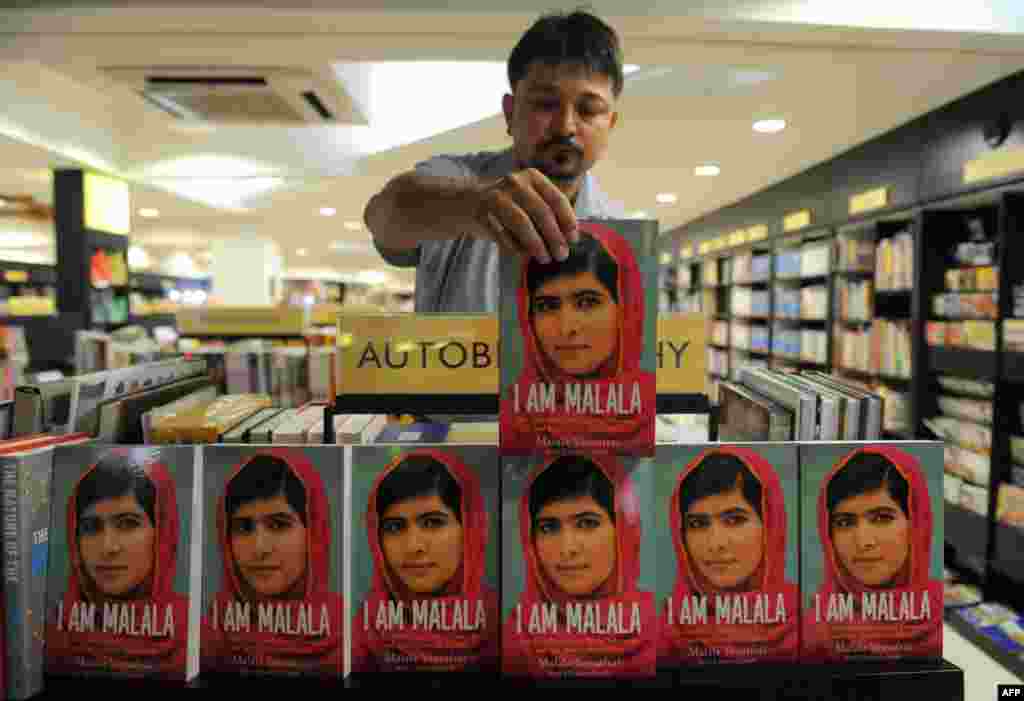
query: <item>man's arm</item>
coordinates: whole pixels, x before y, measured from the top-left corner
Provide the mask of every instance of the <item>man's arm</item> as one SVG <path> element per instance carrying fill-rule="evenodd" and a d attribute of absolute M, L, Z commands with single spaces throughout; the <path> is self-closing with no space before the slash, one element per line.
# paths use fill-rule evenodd
<path fill-rule="evenodd" d="M 433 159 L 413 170 L 396 176 L 368 203 L 364 213 L 364 220 L 378 249 L 386 259 L 397 264 L 413 265 L 419 257 L 417 247 L 424 242 L 455 238 L 464 235 L 491 239 L 504 248 L 522 255 L 533 255 L 545 263 L 549 258 L 549 251 L 561 260 L 567 255 L 566 238 L 574 239 L 576 234 L 575 215 L 567 199 L 542 175 L 532 169 L 489 180 L 479 179 L 463 171 L 459 174 L 439 174 L 437 170 L 459 169 L 458 163 L 445 159 Z"/>
<path fill-rule="evenodd" d="M 482 235 L 481 226 L 474 219 L 478 203 L 478 181 L 470 176 L 444 176 L 425 174 L 418 171 L 410 171 L 401 174 L 389 181 L 383 190 L 371 198 L 364 212 L 364 220 L 379 248 L 397 251 L 414 249 L 423 241 L 457 238 L 463 234 Z"/>

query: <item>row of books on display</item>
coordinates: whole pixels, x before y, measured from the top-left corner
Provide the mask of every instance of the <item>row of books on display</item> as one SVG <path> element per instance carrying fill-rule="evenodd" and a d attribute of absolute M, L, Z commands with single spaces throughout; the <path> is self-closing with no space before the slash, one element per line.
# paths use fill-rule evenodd
<path fill-rule="evenodd" d="M 942 447 L 937 441 L 659 444 L 652 458 L 574 451 L 501 458 L 497 444 L 314 446 L 281 445 L 111 446 L 80 433 L 26 437 L 0 443 L 0 488 L 3 492 L 3 684 L 8 698 L 24 698 L 41 690 L 46 676 L 187 681 L 197 676 L 260 675 L 327 678 L 409 672 L 500 674 L 511 679 L 603 678 L 640 680 L 697 666 L 758 662 L 807 663 L 942 658 L 943 579 Z"/>
<path fill-rule="evenodd" d="M 1024 615 L 1002 602 L 986 601 L 980 588 L 954 571 L 946 570 L 944 574 L 945 584 L 945 608 L 948 616 L 955 617 L 968 625 L 980 636 L 985 638 L 998 649 L 1010 656 L 1024 662 Z"/>

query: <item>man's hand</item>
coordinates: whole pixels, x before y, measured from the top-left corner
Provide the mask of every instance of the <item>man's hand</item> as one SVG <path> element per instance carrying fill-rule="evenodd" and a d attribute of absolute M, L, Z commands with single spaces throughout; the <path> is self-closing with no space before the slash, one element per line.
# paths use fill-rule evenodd
<path fill-rule="evenodd" d="M 542 263 L 567 259 L 569 251 L 567 245 L 578 242 L 579 236 L 574 209 L 568 197 L 537 169 L 527 168 L 493 180 L 483 180 L 475 190 L 475 221 L 479 226 L 478 234 L 494 240 L 503 250 L 526 256 L 532 256 Z"/>

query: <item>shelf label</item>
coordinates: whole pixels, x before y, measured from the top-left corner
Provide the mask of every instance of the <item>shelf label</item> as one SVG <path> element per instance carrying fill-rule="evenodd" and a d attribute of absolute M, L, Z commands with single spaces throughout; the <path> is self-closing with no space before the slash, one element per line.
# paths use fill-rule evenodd
<path fill-rule="evenodd" d="M 784 217 L 783 224 L 783 228 L 784 232 L 792 232 L 806 227 L 811 224 L 811 210 L 801 210 L 792 213 Z"/>
<path fill-rule="evenodd" d="M 881 187 L 857 195 L 851 196 L 849 200 L 849 215 L 855 215 L 885 207 L 888 203 L 888 187 Z"/>
<path fill-rule="evenodd" d="M 283 307 L 261 306 L 259 307 L 215 307 L 183 309 L 176 312 L 177 325 L 181 336 L 198 335 L 227 336 L 255 336 L 302 335 L 308 324 L 308 313 L 304 307 Z"/>
<path fill-rule="evenodd" d="M 84 219 L 85 227 L 90 230 L 120 235 L 130 234 L 130 191 L 127 183 L 118 179 L 96 173 L 86 172 L 83 179 Z"/>
<path fill-rule="evenodd" d="M 749 228 L 747 232 L 747 238 L 750 243 L 767 239 L 768 235 L 768 226 L 763 224 L 761 225 L 757 225 Z"/>
<path fill-rule="evenodd" d="M 401 394 L 405 395 L 460 394 L 496 394 L 499 386 L 498 346 L 499 316 L 492 314 L 452 315 L 380 314 L 356 315 L 341 314 L 339 318 L 337 339 L 339 371 L 338 394 Z M 700 314 L 660 316 L 657 323 L 657 391 L 673 393 L 705 393 L 707 322 Z"/>
<path fill-rule="evenodd" d="M 657 323 L 657 356 L 658 360 L 656 381 L 657 393 L 666 393 L 702 394 L 706 392 L 707 321 L 702 315 L 692 314 L 679 314 L 677 315 L 659 316 Z"/>
<path fill-rule="evenodd" d="M 963 184 L 971 184 L 977 182 L 1011 175 L 1024 172 L 1024 147 L 1012 147 L 989 152 L 965 164 L 963 168 Z"/>
<path fill-rule="evenodd" d="M 29 276 L 28 271 L 22 270 L 8 270 L 4 272 L 4 281 L 11 283 L 23 283 L 29 281 Z"/>

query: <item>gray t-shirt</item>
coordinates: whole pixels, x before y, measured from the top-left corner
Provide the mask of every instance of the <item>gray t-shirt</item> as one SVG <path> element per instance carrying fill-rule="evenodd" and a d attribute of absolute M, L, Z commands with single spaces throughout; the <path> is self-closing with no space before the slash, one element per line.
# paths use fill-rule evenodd
<path fill-rule="evenodd" d="M 489 240 L 463 235 L 453 239 L 421 242 L 416 249 L 401 251 L 378 249 L 385 261 L 399 267 L 416 267 L 415 313 L 497 313 L 499 297 L 499 247 Z M 430 176 L 491 178 L 500 177 L 517 169 L 513 153 L 510 149 L 502 152 L 482 152 L 465 155 L 439 155 L 416 165 L 417 172 Z M 593 176 L 589 173 L 585 176 L 575 204 L 575 211 L 578 218 L 622 218 L 621 208 L 609 201 L 600 191 Z"/>

